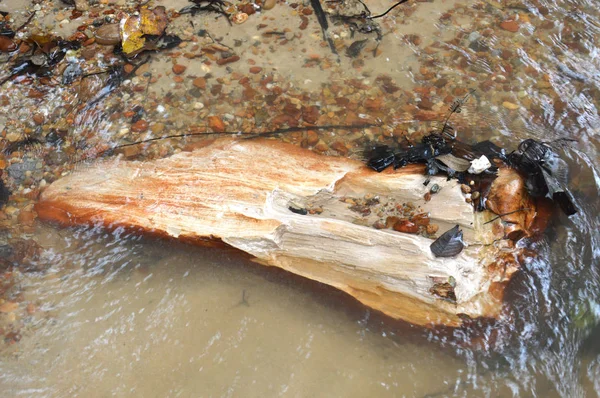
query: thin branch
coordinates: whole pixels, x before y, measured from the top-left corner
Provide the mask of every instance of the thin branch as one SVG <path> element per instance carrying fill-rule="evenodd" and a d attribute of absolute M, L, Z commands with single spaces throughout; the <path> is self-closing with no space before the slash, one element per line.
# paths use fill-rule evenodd
<path fill-rule="evenodd" d="M 30 17 L 27 20 L 27 21 L 18 28 L 17 27 L 16 32 L 20 31 L 22 29 L 29 24 L 35 15 L 36 13 L 36 11 L 34 10 Z"/>
<path fill-rule="evenodd" d="M 367 17 L 370 19 L 374 19 L 382 17 L 386 15 L 392 10 L 398 6 L 402 4 L 407 2 L 409 0 L 401 0 L 401 1 L 395 4 L 382 14 L 375 16 L 371 16 Z"/>
<path fill-rule="evenodd" d="M 262 133 L 248 134 L 241 137 L 244 139 L 251 139 L 261 137 L 267 137 L 292 132 L 314 130 L 337 129 L 360 129 L 372 127 L 380 127 L 380 125 L 374 124 L 362 124 L 358 125 L 335 125 L 313 126 L 296 127 L 284 128 Z M 187 133 L 151 138 L 127 144 L 123 144 L 100 152 L 98 154 L 99 156 L 105 153 L 114 151 L 118 149 L 142 144 L 162 140 L 176 138 L 180 138 L 198 136 L 227 135 L 239 135 L 239 132 L 202 132 L 200 133 Z"/>
<path fill-rule="evenodd" d="M 529 208 L 522 208 L 509 212 L 499 215 L 496 217 L 484 223 L 484 225 L 492 222 L 504 216 L 527 210 L 532 210 Z"/>

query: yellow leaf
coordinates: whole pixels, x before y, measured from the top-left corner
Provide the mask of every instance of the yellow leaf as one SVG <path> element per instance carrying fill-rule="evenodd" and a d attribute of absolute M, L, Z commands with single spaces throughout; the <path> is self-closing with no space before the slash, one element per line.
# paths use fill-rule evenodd
<path fill-rule="evenodd" d="M 167 24 L 167 16 L 164 7 L 157 7 L 151 11 L 146 8 L 142 8 L 140 12 L 141 20 L 141 30 L 144 34 L 155 35 L 161 35 L 166 28 Z"/>
<path fill-rule="evenodd" d="M 121 28 L 121 35 L 123 52 L 126 54 L 131 54 L 141 50 L 144 46 L 145 42 L 141 28 L 140 19 L 138 16 L 130 16 L 121 20 L 120 24 Z"/>

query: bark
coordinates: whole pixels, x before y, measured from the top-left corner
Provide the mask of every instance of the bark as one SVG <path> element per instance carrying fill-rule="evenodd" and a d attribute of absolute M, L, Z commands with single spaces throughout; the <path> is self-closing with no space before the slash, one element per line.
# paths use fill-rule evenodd
<path fill-rule="evenodd" d="M 493 184 L 490 195 L 495 206 L 504 210 L 526 203 L 530 210 L 512 216 L 515 223 L 506 225 L 501 219 L 485 224 L 496 215 L 488 211 L 475 214 L 456 181 L 434 176 L 428 186 L 424 186 L 423 168 L 415 165 L 377 173 L 355 160 L 322 156 L 291 145 L 269 140 L 217 140 L 207 146 L 159 160 L 142 162 L 111 159 L 80 170 L 53 183 L 44 191 L 36 208 L 41 219 L 68 225 L 101 224 L 109 228 L 122 227 L 199 243 L 216 240 L 248 253 L 259 263 L 280 268 L 343 290 L 363 303 L 392 317 L 420 325 L 460 326 L 469 318 L 498 318 L 501 314 L 504 288 L 517 268 L 518 249 L 504 235 L 516 226 L 526 235 L 535 212 L 535 204 L 528 199 L 521 177 L 510 169 L 501 169 L 502 185 Z M 371 227 L 374 222 L 391 214 L 394 205 L 410 203 L 429 213 L 430 223 L 440 226 L 437 236 L 459 223 L 467 246 L 456 258 L 435 258 L 428 247 L 433 240 L 424 236 Z M 358 214 L 351 201 L 373 196 L 390 205 L 375 209 L 381 214 Z M 427 202 L 423 198 L 433 183 L 443 188 Z M 455 298 L 444 296 L 444 290 L 451 290 Z M 318 214 L 299 214 L 304 211 L 316 210 Z"/>

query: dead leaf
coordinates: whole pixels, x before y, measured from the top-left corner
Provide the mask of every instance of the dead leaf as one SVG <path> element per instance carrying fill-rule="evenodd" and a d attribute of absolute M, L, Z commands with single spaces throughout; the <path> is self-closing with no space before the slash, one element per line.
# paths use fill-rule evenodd
<path fill-rule="evenodd" d="M 161 36 L 164 32 L 167 26 L 168 20 L 164 7 L 159 6 L 152 10 L 146 8 L 142 8 L 139 16 L 129 16 L 121 21 L 120 26 L 122 46 L 123 52 L 128 55 L 133 55 L 145 49 L 146 40 L 145 35 Z"/>
<path fill-rule="evenodd" d="M 140 11 L 141 21 L 141 29 L 143 34 L 156 35 L 161 35 L 166 28 L 168 20 L 165 11 L 165 7 L 156 7 L 153 11 L 146 8 L 144 8 Z"/>

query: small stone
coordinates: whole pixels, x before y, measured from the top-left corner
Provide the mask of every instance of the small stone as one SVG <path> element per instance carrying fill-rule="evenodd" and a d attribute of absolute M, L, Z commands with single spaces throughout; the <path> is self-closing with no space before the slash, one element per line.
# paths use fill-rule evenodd
<path fill-rule="evenodd" d="M 158 134 L 164 131 L 165 125 L 164 123 L 154 123 L 150 128 L 153 133 Z"/>
<path fill-rule="evenodd" d="M 380 219 L 373 224 L 373 227 L 376 229 L 385 229 L 386 227 L 385 223 L 383 223 Z"/>
<path fill-rule="evenodd" d="M 0 36 L 0 52 L 10 52 L 15 51 L 18 47 L 14 41 L 13 41 L 9 38 L 5 36 Z"/>
<path fill-rule="evenodd" d="M 203 77 L 199 77 L 195 79 L 194 79 L 192 83 L 194 86 L 200 89 L 205 89 L 206 87 L 206 79 Z"/>
<path fill-rule="evenodd" d="M 42 125 L 43 124 L 45 119 L 44 115 L 40 113 L 35 113 L 37 114 L 34 114 L 33 118 L 32 118 L 35 124 L 40 125 Z"/>
<path fill-rule="evenodd" d="M 413 234 L 418 233 L 419 229 L 418 225 L 408 220 L 400 220 L 394 224 L 393 229 L 396 231 L 400 232 Z"/>
<path fill-rule="evenodd" d="M 216 132 L 224 132 L 225 130 L 225 125 L 221 118 L 217 116 L 209 116 L 208 119 L 208 124 L 211 129 Z"/>
<path fill-rule="evenodd" d="M 504 107 L 511 110 L 515 110 L 520 108 L 520 106 L 516 104 L 506 101 L 505 101 L 502 103 L 503 107 Z"/>
<path fill-rule="evenodd" d="M 277 0 L 266 0 L 263 2 L 262 9 L 265 10 L 269 10 L 273 8 L 276 4 Z"/>
<path fill-rule="evenodd" d="M 261 72 L 262 70 L 262 68 L 257 66 L 252 66 L 254 67 L 249 68 L 249 72 L 253 74 L 257 74 Z"/>
<path fill-rule="evenodd" d="M 308 132 L 307 130 L 307 141 L 308 145 L 312 146 L 316 145 L 319 141 L 319 137 L 317 133 L 313 130 L 309 130 Z"/>
<path fill-rule="evenodd" d="M 400 218 L 395 216 L 388 216 L 385 222 L 386 228 L 393 228 L 396 223 L 400 221 Z"/>
<path fill-rule="evenodd" d="M 319 140 L 317 144 L 314 147 L 316 151 L 321 152 L 325 152 L 329 150 L 329 148 L 327 144 L 322 140 Z"/>
<path fill-rule="evenodd" d="M 34 314 L 36 312 L 36 308 L 34 304 L 33 303 L 29 303 L 26 308 L 27 313 L 30 315 Z"/>
<path fill-rule="evenodd" d="M 425 226 L 429 225 L 430 221 L 429 215 L 426 213 L 421 213 L 411 217 L 411 221 L 416 224 L 420 226 Z"/>
<path fill-rule="evenodd" d="M 9 132 L 11 133 L 6 134 L 6 140 L 8 140 L 10 142 L 14 142 L 18 141 L 21 137 L 22 136 L 18 133 L 14 132 Z"/>
<path fill-rule="evenodd" d="M 519 25 L 516 21 L 512 20 L 506 20 L 508 21 L 503 21 L 500 25 L 501 28 L 507 31 L 515 33 L 516 32 L 519 30 Z"/>
<path fill-rule="evenodd" d="M 9 313 L 13 312 L 17 310 L 19 306 L 19 304 L 15 302 L 5 302 L 1 304 L 0 305 L 0 313 Z"/>
<path fill-rule="evenodd" d="M 187 68 L 186 66 L 179 64 L 175 64 L 174 66 L 173 64 L 172 70 L 174 74 L 179 75 L 183 74 Z"/>
<path fill-rule="evenodd" d="M 102 26 L 98 29 L 96 31 L 94 35 L 95 37 L 95 42 L 102 45 L 115 45 L 121 42 L 120 32 L 118 24 L 108 24 Z"/>
<path fill-rule="evenodd" d="M 197 102 L 193 104 L 195 105 L 193 106 L 195 110 L 200 110 L 204 108 L 204 104 L 201 102 Z"/>
<path fill-rule="evenodd" d="M 216 61 L 217 64 L 222 66 L 223 65 L 239 61 L 240 57 L 236 55 L 233 55 L 233 56 L 222 58 Z"/>
<path fill-rule="evenodd" d="M 241 24 L 245 22 L 248 18 L 248 14 L 241 12 L 232 16 L 231 20 L 236 24 Z"/>
<path fill-rule="evenodd" d="M 437 184 L 433 184 L 430 189 L 430 192 L 433 194 L 438 193 L 441 189 L 441 187 Z"/>
<path fill-rule="evenodd" d="M 439 230 L 439 226 L 435 224 L 430 224 L 426 226 L 426 230 L 427 234 L 431 235 L 435 234 Z"/>
<path fill-rule="evenodd" d="M 491 163 L 488 158 L 484 155 L 481 156 L 481 157 L 472 161 L 470 167 L 468 168 L 468 172 L 472 174 L 479 174 L 491 167 Z"/>
<path fill-rule="evenodd" d="M 336 141 L 331 144 L 331 148 L 336 151 L 343 155 L 347 154 L 348 153 L 348 149 L 346 145 L 341 141 Z"/>
<path fill-rule="evenodd" d="M 466 194 L 467 194 L 471 192 L 471 188 L 469 186 L 465 184 L 461 184 L 461 191 Z"/>
<path fill-rule="evenodd" d="M 479 198 L 480 196 L 480 192 L 476 191 L 474 192 L 473 192 L 471 197 L 472 197 L 473 200 L 475 200 Z"/>
<path fill-rule="evenodd" d="M 148 122 L 142 119 L 140 119 L 131 125 L 131 131 L 139 133 L 147 131 L 149 124 Z"/>

